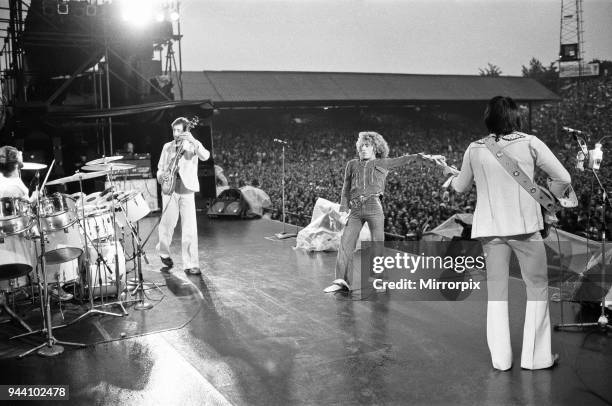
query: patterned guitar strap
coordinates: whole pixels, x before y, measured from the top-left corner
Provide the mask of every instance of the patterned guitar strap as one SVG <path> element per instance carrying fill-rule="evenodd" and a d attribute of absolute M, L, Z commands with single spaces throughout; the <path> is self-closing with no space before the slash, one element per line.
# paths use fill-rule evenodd
<path fill-rule="evenodd" d="M 500 164 L 520 186 L 546 210 L 548 214 L 553 215 L 559 208 L 554 198 L 550 195 L 546 194 L 540 186 L 533 182 L 525 172 L 521 169 L 516 161 L 504 153 L 493 137 L 488 137 L 484 139 L 484 143 Z"/>

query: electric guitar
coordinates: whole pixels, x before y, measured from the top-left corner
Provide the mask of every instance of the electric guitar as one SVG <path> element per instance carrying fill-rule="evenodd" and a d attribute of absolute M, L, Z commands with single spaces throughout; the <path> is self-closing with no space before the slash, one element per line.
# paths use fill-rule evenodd
<path fill-rule="evenodd" d="M 520 169 L 516 168 L 515 172 L 511 173 L 512 178 L 520 184 L 541 206 L 544 225 L 544 229 L 540 231 L 544 239 L 548 236 L 550 228 L 558 222 L 556 215 L 557 212 L 564 208 L 572 208 L 577 207 L 578 203 L 577 197 L 571 185 L 569 185 L 559 194 L 555 195 L 550 191 L 552 179 L 547 179 L 547 187 L 536 184 L 530 181 L 528 187 L 517 179 L 517 174 L 520 174 Z M 449 166 L 446 162 L 444 157 L 440 155 L 427 155 L 421 154 L 424 159 L 429 160 L 446 169 L 448 168 L 451 176 L 442 186 L 444 188 L 448 187 L 452 178 L 461 172 L 453 166 Z M 536 191 L 543 195 L 539 198 L 535 198 Z M 504 169 L 509 170 L 504 165 Z"/>
<path fill-rule="evenodd" d="M 184 153 L 184 145 L 185 141 L 181 140 L 177 150 L 171 160 L 166 171 L 164 171 L 161 177 L 161 187 L 162 193 L 170 196 L 175 189 L 177 177 L 178 167 L 179 162 Z M 200 119 L 198 116 L 196 116 L 185 125 L 185 129 L 184 132 L 188 132 L 199 123 Z"/>

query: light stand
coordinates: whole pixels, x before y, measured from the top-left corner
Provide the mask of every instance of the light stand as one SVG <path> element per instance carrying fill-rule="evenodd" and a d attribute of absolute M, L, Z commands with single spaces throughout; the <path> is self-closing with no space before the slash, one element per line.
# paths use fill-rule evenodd
<path fill-rule="evenodd" d="M 274 142 L 280 143 L 282 146 L 282 154 L 281 158 L 282 166 L 282 214 L 283 228 L 283 232 L 275 234 L 276 238 L 280 239 L 284 239 L 296 237 L 298 235 L 294 233 L 286 233 L 286 223 L 285 200 L 285 147 L 288 143 L 287 141 L 279 139 L 274 139 Z"/>
<path fill-rule="evenodd" d="M 609 203 L 609 199 L 606 191 L 597 173 L 597 169 L 591 168 L 591 171 L 599 186 L 602 191 L 602 226 L 601 253 L 601 274 L 602 286 L 606 287 L 605 249 L 606 237 L 606 207 Z M 612 326 L 609 324 L 609 320 L 605 313 L 606 292 L 604 288 L 600 304 L 601 312 L 597 322 L 581 323 L 563 323 L 555 325 L 553 329 L 558 330 L 568 328 L 597 327 L 605 331 L 612 330 Z M 573 133 L 576 140 L 579 144 L 582 150 L 584 150 L 583 145 L 585 145 L 584 140 L 580 139 L 575 135 L 582 132 L 570 129 Z M 563 306 L 563 302 L 560 300 L 561 306 Z"/>

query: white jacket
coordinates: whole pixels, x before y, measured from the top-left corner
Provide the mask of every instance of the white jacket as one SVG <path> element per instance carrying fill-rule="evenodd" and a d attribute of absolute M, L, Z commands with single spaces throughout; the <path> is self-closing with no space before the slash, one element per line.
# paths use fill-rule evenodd
<path fill-rule="evenodd" d="M 543 221 L 540 205 L 508 173 L 483 142 L 479 140 L 471 143 L 465 152 L 460 173 L 450 184 L 458 192 L 467 192 L 475 181 L 477 194 L 477 202 L 473 218 L 472 238 L 498 236 L 509 236 L 533 233 L 543 228 Z M 516 161 L 522 170 L 533 180 L 535 167 L 541 168 L 552 180 L 551 192 L 558 195 L 571 181 L 570 174 L 545 144 L 535 136 L 517 132 L 500 137 L 498 144 L 504 153 Z"/>
<path fill-rule="evenodd" d="M 198 170 L 198 159 L 204 161 L 210 158 L 210 153 L 199 141 L 195 140 L 195 146 L 185 140 L 184 145 L 184 152 L 179 160 L 178 167 L 178 173 L 185 187 L 192 192 L 198 192 L 200 188 L 197 174 Z M 161 177 L 168 169 L 178 144 L 172 141 L 165 144 L 162 150 L 158 165 L 157 178 L 159 182 Z"/>

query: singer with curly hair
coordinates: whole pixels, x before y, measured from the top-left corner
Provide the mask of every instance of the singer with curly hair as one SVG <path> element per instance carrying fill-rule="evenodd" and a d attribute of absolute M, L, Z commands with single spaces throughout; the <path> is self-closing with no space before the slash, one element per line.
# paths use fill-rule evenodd
<path fill-rule="evenodd" d="M 335 279 L 332 284 L 323 291 L 327 293 L 343 290 L 351 290 L 349 277 L 352 271 L 352 258 L 362 226 L 367 222 L 372 236 L 372 241 L 384 241 L 384 214 L 382 205 L 380 200 L 384 192 L 386 178 L 390 169 L 409 164 L 426 161 L 419 154 L 407 155 L 396 158 L 388 158 L 389 152 L 388 144 L 379 133 L 371 131 L 359 132 L 356 148 L 360 159 L 351 159 L 346 165 L 340 205 L 340 211 L 349 211 L 348 220 L 343 232 L 335 266 Z"/>

